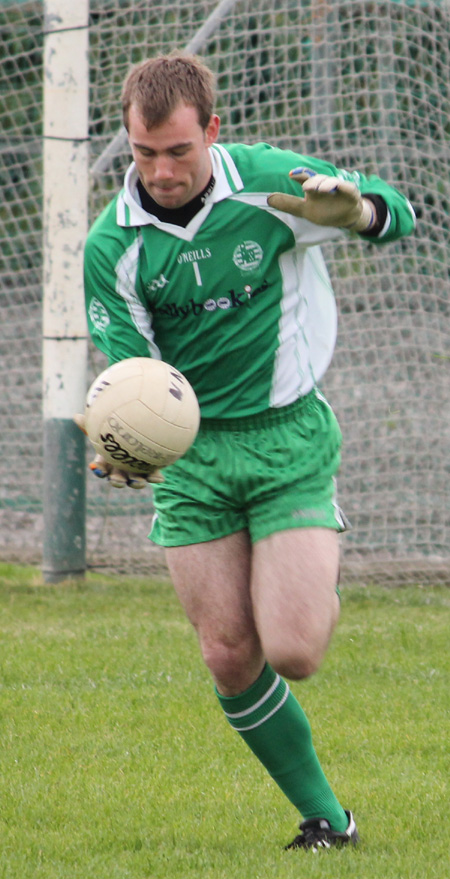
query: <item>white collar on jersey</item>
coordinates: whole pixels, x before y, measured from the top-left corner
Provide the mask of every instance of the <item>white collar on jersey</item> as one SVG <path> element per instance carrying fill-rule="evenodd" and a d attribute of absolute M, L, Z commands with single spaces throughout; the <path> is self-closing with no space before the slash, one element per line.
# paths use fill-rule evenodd
<path fill-rule="evenodd" d="M 185 228 L 161 221 L 154 215 L 147 212 L 141 207 L 137 191 L 138 177 L 135 162 L 131 164 L 126 172 L 123 189 L 118 197 L 116 219 L 119 226 L 130 227 L 154 225 L 177 236 L 189 240 L 194 236 L 209 213 L 213 204 L 231 196 L 245 187 L 234 162 L 226 149 L 216 144 L 209 149 L 210 153 L 215 184 L 205 201 L 203 208 L 196 214 Z"/>

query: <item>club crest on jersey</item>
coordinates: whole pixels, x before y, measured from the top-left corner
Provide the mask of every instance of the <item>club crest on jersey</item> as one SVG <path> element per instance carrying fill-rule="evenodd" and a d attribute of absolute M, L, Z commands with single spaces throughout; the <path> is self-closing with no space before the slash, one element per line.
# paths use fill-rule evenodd
<path fill-rule="evenodd" d="M 258 268 L 263 258 L 263 251 L 260 245 L 256 242 L 247 239 L 235 248 L 232 259 L 237 268 L 238 268 L 243 272 L 253 272 Z"/>
<path fill-rule="evenodd" d="M 89 316 L 95 329 L 100 332 L 104 332 L 110 324 L 110 317 L 105 307 L 97 298 L 93 297 L 89 306 Z"/>

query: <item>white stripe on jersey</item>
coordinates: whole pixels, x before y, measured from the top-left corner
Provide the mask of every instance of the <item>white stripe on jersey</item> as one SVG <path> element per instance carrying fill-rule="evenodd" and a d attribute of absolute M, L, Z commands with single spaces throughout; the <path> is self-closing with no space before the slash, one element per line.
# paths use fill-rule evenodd
<path fill-rule="evenodd" d="M 236 189 L 240 190 L 244 188 L 244 184 L 236 166 L 233 160 L 227 150 L 219 144 L 214 143 L 211 149 L 218 152 L 222 159 L 224 166 L 226 166 L 232 182 Z"/>
<path fill-rule="evenodd" d="M 283 289 L 278 337 L 279 345 L 275 360 L 270 399 L 270 406 L 278 407 L 287 405 L 310 391 L 323 376 L 331 359 L 337 335 L 337 309 L 332 287 L 320 248 L 316 246 L 300 251 L 293 249 L 283 254 L 279 260 Z"/>
<path fill-rule="evenodd" d="M 116 292 L 126 303 L 131 318 L 137 330 L 147 341 L 150 356 L 156 359 L 161 359 L 161 353 L 154 340 L 154 333 L 152 327 L 151 316 L 138 297 L 136 290 L 136 278 L 139 262 L 139 254 L 142 243 L 142 236 L 140 232 L 133 243 L 124 253 L 116 265 L 115 269 L 116 275 Z"/>

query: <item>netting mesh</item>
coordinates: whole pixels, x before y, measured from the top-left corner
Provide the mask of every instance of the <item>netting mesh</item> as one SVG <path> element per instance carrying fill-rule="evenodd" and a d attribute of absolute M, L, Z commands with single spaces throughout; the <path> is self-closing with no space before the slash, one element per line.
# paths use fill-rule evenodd
<path fill-rule="evenodd" d="M 338 347 L 323 387 L 340 420 L 344 435 L 344 457 L 339 481 L 340 501 L 354 528 L 343 540 L 344 565 L 366 576 L 448 579 L 450 507 L 449 467 L 449 293 L 448 270 L 450 119 L 450 6 L 445 0 L 396 0 L 391 2 L 266 0 L 239 0 L 219 15 L 206 41 L 199 47 L 195 41 L 206 20 L 225 4 L 195 0 L 160 2 L 113 0 L 92 3 L 90 26 L 90 123 L 92 167 L 104 166 L 91 180 L 90 213 L 92 220 L 120 185 L 130 155 L 121 139 L 113 156 L 101 161 L 120 128 L 120 87 L 130 65 L 158 52 L 194 45 L 216 73 L 222 141 L 267 141 L 305 153 L 318 154 L 336 164 L 377 173 L 400 187 L 414 204 L 419 218 L 416 236 L 383 249 L 352 242 L 325 249 L 338 300 L 340 317 Z M 42 530 L 41 420 L 40 403 L 42 260 L 41 221 L 42 168 L 41 155 L 43 12 L 41 3 L 0 3 L 0 183 L 2 190 L 0 213 L 0 366 L 2 379 L 0 480 L 1 550 L 3 557 L 39 558 Z M 153 558 L 145 539 L 152 511 L 149 496 L 115 492 L 94 480 L 88 480 L 88 553 L 93 564 L 114 546 L 115 559 L 137 572 L 147 569 Z M 104 367 L 104 360 L 91 349 L 90 376 Z"/>

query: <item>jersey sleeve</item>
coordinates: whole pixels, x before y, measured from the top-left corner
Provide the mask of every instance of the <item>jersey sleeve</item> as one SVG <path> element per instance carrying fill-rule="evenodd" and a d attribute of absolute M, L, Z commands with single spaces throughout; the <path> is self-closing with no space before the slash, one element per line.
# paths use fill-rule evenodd
<path fill-rule="evenodd" d="M 343 168 L 339 168 L 328 162 L 307 156 L 296 156 L 300 161 L 297 167 L 309 168 L 317 173 L 325 174 L 355 183 L 363 196 L 374 196 L 374 203 L 381 199 L 384 204 L 383 221 L 375 234 L 358 233 L 360 237 L 375 244 L 385 244 L 409 235 L 415 230 L 416 218 L 414 210 L 408 198 L 397 189 L 386 182 L 375 174 L 368 176 L 358 171 L 350 171 Z M 297 190 L 291 189 L 292 193 L 298 195 L 298 185 L 292 180 L 292 186 L 297 186 Z"/>
<path fill-rule="evenodd" d="M 414 231 L 416 222 L 415 212 L 408 198 L 395 187 L 389 184 L 375 174 L 366 175 L 358 170 L 352 171 L 335 165 L 323 159 L 298 153 L 291 150 L 284 150 L 265 144 L 261 144 L 253 149 L 258 150 L 257 157 L 259 168 L 260 179 L 270 191 L 281 191 L 297 196 L 301 195 L 301 185 L 289 176 L 289 172 L 299 168 L 308 169 L 316 173 L 335 177 L 355 183 L 363 196 L 372 197 L 376 206 L 381 202 L 382 210 L 376 212 L 381 214 L 382 221 L 375 234 L 357 233 L 342 230 L 345 235 L 357 236 L 376 244 L 386 244 L 409 235 Z"/>
<path fill-rule="evenodd" d="M 110 364 L 129 357 L 142 356 L 154 356 L 159 358 L 159 353 L 154 341 L 151 315 L 140 300 L 136 286 L 137 268 L 140 245 L 140 237 L 138 231 L 133 231 L 132 241 L 123 243 L 97 231 L 95 224 L 87 239 L 84 256 L 84 281 L 86 308 L 88 327 L 93 342 L 107 357 Z"/>
<path fill-rule="evenodd" d="M 376 244 L 388 243 L 410 235 L 414 231 L 416 224 L 416 218 L 414 210 L 408 199 L 397 189 L 375 175 L 367 177 L 357 172 L 353 174 L 349 172 L 340 170 L 337 175 L 341 178 L 355 182 L 363 196 L 372 197 L 376 207 L 380 199 L 384 202 L 386 213 L 378 227 L 376 234 L 367 233 L 359 233 L 361 238 L 368 240 Z"/>

